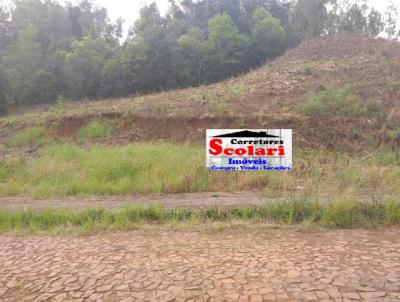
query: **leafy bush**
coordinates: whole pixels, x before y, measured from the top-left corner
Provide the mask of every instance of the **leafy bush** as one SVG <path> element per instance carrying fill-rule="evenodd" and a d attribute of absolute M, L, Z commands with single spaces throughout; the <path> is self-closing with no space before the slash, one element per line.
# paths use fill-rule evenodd
<path fill-rule="evenodd" d="M 325 207 L 322 218 L 322 223 L 325 225 L 341 228 L 356 227 L 361 226 L 368 227 L 381 225 L 385 223 L 388 224 L 392 224 L 397 223 L 394 209 L 398 209 L 399 204 L 395 203 L 396 207 L 392 207 L 393 203 L 359 203 L 345 198 L 332 201 Z"/>
<path fill-rule="evenodd" d="M 387 166 L 396 165 L 400 163 L 399 159 L 400 153 L 387 149 L 380 149 L 374 153 L 372 158 L 372 162 L 378 164 L 378 165 Z"/>
<path fill-rule="evenodd" d="M 300 112 L 308 116 L 323 116 L 333 114 L 345 117 L 351 117 L 361 115 L 380 115 L 381 111 L 378 105 L 374 101 L 370 100 L 364 102 L 361 97 L 358 96 L 353 93 L 350 88 L 346 87 L 345 88 L 333 89 L 328 89 L 320 92 L 309 94 L 303 99 L 298 108 Z"/>
<path fill-rule="evenodd" d="M 399 224 L 400 222 L 400 203 L 394 201 L 390 201 L 385 204 L 385 222 L 388 224 Z"/>
<path fill-rule="evenodd" d="M 299 200 L 295 200 L 281 201 L 266 203 L 260 208 L 262 218 L 267 218 L 274 221 L 292 224 L 295 223 L 300 223 L 304 221 L 316 221 L 320 219 L 321 213 L 321 208 L 319 203 L 304 199 Z"/>
<path fill-rule="evenodd" d="M 46 135 L 46 131 L 47 130 L 42 127 L 36 127 L 32 128 L 29 128 L 24 130 L 13 137 L 8 141 L 8 145 L 14 146 L 15 147 L 19 147 L 25 145 L 42 145 L 45 141 Z"/>
<path fill-rule="evenodd" d="M 99 139 L 104 138 L 110 136 L 113 130 L 109 122 L 103 121 L 99 121 L 95 120 L 90 122 L 85 126 L 80 129 L 79 130 L 77 134 L 77 138 L 81 140 L 88 139 Z"/>

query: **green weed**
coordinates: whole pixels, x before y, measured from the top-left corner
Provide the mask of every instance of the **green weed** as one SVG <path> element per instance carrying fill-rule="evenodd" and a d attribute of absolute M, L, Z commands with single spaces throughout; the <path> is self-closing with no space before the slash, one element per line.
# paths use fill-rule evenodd
<path fill-rule="evenodd" d="M 225 100 L 229 102 L 230 101 L 238 98 L 242 96 L 248 91 L 248 87 L 244 84 L 238 84 L 234 85 L 228 85 L 226 88 L 225 95 L 226 93 Z"/>
<path fill-rule="evenodd" d="M 176 145 L 164 143 L 157 144 L 143 144 L 112 147 L 97 145 L 89 149 L 80 148 L 71 144 L 54 145 L 44 149 L 41 157 L 24 161 L 17 168 L 9 159 L 2 163 L 0 188 L 3 195 L 27 195 L 39 199 L 78 195 L 105 195 L 139 193 L 171 193 L 192 192 L 230 190 L 248 190 L 260 185 L 266 177 L 266 173 L 238 173 L 210 172 L 205 167 L 204 149 L 187 145 Z M 20 189 L 12 184 L 20 184 Z"/>
<path fill-rule="evenodd" d="M 386 149 L 379 149 L 373 154 L 371 162 L 379 165 L 386 166 L 391 166 L 398 165 L 400 162 L 400 153 L 392 150 Z"/>
<path fill-rule="evenodd" d="M 126 194 L 139 193 L 164 193 L 244 191 L 259 190 L 267 197 L 316 196 L 320 193 L 325 193 L 328 187 L 332 193 L 339 193 L 344 191 L 360 193 L 364 191 L 376 190 L 377 192 L 396 193 L 400 192 L 400 166 L 397 152 L 383 149 L 359 158 L 354 158 L 340 153 L 296 150 L 296 161 L 292 172 L 224 172 L 208 171 L 205 166 L 205 153 L 202 147 L 183 144 L 179 145 L 166 143 L 149 143 L 118 146 L 95 145 L 88 149 L 71 144 L 58 144 L 43 148 L 37 158 L 9 158 L 0 160 L 0 195 L 5 196 L 21 195 L 41 199 L 53 197 Z"/>
<path fill-rule="evenodd" d="M 377 226 L 386 223 L 391 224 L 395 221 L 387 217 L 392 217 L 393 213 L 391 207 L 386 211 L 386 205 L 375 203 L 370 204 L 356 203 L 345 198 L 341 199 L 335 200 L 328 204 L 323 213 L 322 219 L 322 223 L 326 225 L 341 228 L 345 228 L 350 226 L 357 227 L 366 227 Z"/>
<path fill-rule="evenodd" d="M 354 94 L 350 88 L 346 87 L 345 88 L 329 89 L 315 93 L 309 94 L 302 100 L 298 107 L 300 112 L 308 116 L 323 116 L 333 114 L 345 117 L 352 117 L 362 115 L 369 115 L 373 114 L 378 116 L 382 115 L 382 111 L 379 107 L 376 102 L 371 100 L 363 101 L 362 98 Z"/>
<path fill-rule="evenodd" d="M 77 132 L 77 137 L 79 140 L 92 139 L 98 139 L 105 138 L 111 135 L 113 130 L 112 127 L 108 121 L 101 121 L 93 120 L 83 127 Z"/>
<path fill-rule="evenodd" d="M 169 223 L 174 224 L 182 222 L 199 223 L 219 222 L 229 224 L 233 222 L 246 221 L 258 223 L 263 222 L 271 222 L 289 224 L 319 225 L 337 228 L 369 227 L 396 225 L 400 224 L 400 203 L 393 201 L 378 203 L 358 203 L 353 201 L 337 200 L 324 204 L 305 199 L 293 199 L 281 202 L 267 203 L 259 207 L 245 207 L 229 209 L 223 208 L 210 208 L 202 210 L 186 209 L 168 209 L 157 206 L 132 206 L 127 204 L 123 208 L 115 210 L 101 209 L 68 210 L 58 209 L 48 209 L 41 211 L 26 210 L 18 212 L 0 210 L 0 231 L 7 231 L 54 231 L 60 230 L 70 232 L 85 233 L 102 230 L 113 229 L 125 230 L 135 228 L 142 223 Z"/>
<path fill-rule="evenodd" d="M 20 147 L 24 145 L 43 145 L 46 139 L 46 129 L 42 127 L 34 127 L 32 128 L 28 128 L 17 134 L 13 137 L 7 142 L 7 145 L 14 147 Z"/>

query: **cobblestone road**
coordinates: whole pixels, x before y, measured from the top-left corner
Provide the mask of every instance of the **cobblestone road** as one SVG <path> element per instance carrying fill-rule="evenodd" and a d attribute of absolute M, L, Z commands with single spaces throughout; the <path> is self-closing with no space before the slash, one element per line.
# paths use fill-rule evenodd
<path fill-rule="evenodd" d="M 0 235 L 0 301 L 252 301 L 400 301 L 400 233 L 398 229 L 392 229 L 382 232 L 351 230 L 309 233 L 281 230 L 253 230 L 225 231 L 216 233 L 176 230 L 168 231 L 154 230 L 99 234 L 88 237 L 75 237 Z"/>

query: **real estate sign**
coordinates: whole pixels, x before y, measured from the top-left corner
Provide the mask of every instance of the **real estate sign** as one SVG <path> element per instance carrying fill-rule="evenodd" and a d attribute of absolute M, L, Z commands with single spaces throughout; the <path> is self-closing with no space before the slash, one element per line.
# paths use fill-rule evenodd
<path fill-rule="evenodd" d="M 217 171 L 270 171 L 274 170 L 283 171 L 287 171 L 292 169 L 292 129 L 208 129 L 206 132 L 206 138 L 207 166 L 210 170 Z"/>

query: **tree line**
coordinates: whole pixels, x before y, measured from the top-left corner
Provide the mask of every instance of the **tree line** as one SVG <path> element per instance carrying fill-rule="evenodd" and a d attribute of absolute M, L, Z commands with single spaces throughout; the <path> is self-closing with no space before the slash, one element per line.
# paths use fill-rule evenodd
<path fill-rule="evenodd" d="M 4 111 L 10 106 L 61 101 L 65 99 L 104 98 L 151 92 L 180 87 L 202 85 L 222 80 L 260 65 L 305 40 L 319 36 L 356 32 L 372 36 L 383 34 L 388 38 L 399 37 L 399 30 L 396 23 L 398 15 L 393 3 L 383 14 L 363 2 L 352 2 L 341 0 L 171 0 L 168 12 L 163 17 L 155 3 L 143 7 L 140 11 L 140 18 L 133 23 L 127 36 L 123 39 L 123 20 L 111 21 L 105 8 L 97 6 L 95 2 L 84 0 L 76 5 L 69 3 L 62 5 L 52 0 L 15 0 L 8 6 L 0 6 L 0 111 Z"/>

